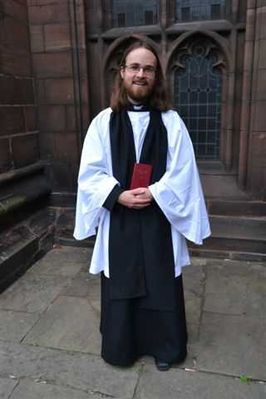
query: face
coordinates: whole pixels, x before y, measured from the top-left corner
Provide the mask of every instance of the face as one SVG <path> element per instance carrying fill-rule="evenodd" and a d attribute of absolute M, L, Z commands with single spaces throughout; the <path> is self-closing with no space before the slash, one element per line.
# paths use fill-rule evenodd
<path fill-rule="evenodd" d="M 138 48 L 131 51 L 127 56 L 125 62 L 125 66 L 121 68 L 120 74 L 123 80 L 124 86 L 127 92 L 129 98 L 135 102 L 141 102 L 149 97 L 153 89 L 155 83 L 157 62 L 156 58 L 152 52 L 147 49 L 143 48 Z"/>

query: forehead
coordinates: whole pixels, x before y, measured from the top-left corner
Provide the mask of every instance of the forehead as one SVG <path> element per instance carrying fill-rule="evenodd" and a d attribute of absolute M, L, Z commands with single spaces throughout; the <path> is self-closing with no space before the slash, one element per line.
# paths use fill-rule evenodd
<path fill-rule="evenodd" d="M 156 66 L 157 62 L 155 55 L 149 50 L 145 48 L 138 48 L 133 50 L 127 55 L 126 59 L 126 63 L 129 64 L 136 63 L 146 65 L 151 65 Z"/>

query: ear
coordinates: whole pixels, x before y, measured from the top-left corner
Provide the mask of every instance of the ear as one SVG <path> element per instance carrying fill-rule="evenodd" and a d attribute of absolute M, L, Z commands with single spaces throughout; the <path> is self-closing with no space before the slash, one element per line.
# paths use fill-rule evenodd
<path fill-rule="evenodd" d="M 122 79 L 124 79 L 124 75 L 125 73 L 123 65 L 120 69 L 120 75 Z"/>

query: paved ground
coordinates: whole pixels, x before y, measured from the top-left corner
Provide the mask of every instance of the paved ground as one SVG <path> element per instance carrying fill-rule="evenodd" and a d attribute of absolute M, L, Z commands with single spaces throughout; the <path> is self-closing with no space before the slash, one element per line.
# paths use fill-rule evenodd
<path fill-rule="evenodd" d="M 266 398 L 266 265 L 261 263 L 242 262 L 193 258 L 193 265 L 184 270 L 184 280 L 189 336 L 189 355 L 185 363 L 166 372 L 157 372 L 151 358 L 144 358 L 128 369 L 115 368 L 104 363 L 100 356 L 100 337 L 98 329 L 100 305 L 99 296 L 99 278 L 87 274 L 90 250 L 70 247 L 56 247 L 40 260 L 22 277 L 0 296 L 0 399 L 92 399 L 109 398 L 132 399 L 259 399 Z"/>

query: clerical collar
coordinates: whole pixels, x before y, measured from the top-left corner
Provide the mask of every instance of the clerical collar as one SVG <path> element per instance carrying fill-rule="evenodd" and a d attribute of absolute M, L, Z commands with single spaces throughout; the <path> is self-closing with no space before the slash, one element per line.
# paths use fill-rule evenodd
<path fill-rule="evenodd" d="M 151 109 L 152 108 L 148 105 L 144 104 L 137 104 L 129 103 L 127 107 L 128 112 L 129 111 L 138 112 L 150 111 Z"/>

